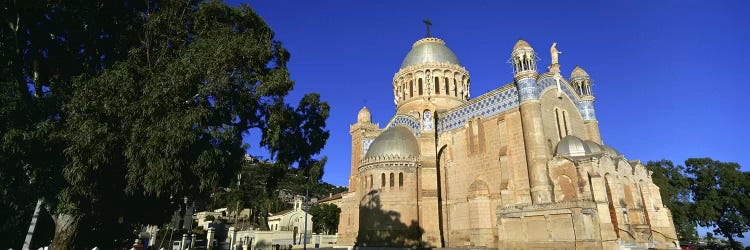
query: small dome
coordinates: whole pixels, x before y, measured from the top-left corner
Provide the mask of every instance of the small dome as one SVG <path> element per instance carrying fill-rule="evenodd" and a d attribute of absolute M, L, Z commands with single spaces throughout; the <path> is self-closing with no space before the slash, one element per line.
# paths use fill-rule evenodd
<path fill-rule="evenodd" d="M 513 48 L 513 51 L 520 49 L 528 49 L 533 50 L 529 43 L 522 39 L 519 39 Z"/>
<path fill-rule="evenodd" d="M 576 66 L 573 70 L 570 77 L 571 79 L 578 78 L 589 78 L 589 76 L 585 70 L 578 66 Z"/>
<path fill-rule="evenodd" d="M 602 145 L 603 149 L 604 147 L 604 152 L 611 156 L 622 156 L 622 154 L 618 151 L 612 147 L 607 145 Z"/>
<path fill-rule="evenodd" d="M 588 147 L 590 151 L 591 154 L 597 154 L 602 153 L 604 152 L 604 148 L 602 146 L 595 142 L 590 140 L 585 140 L 584 142 Z"/>
<path fill-rule="evenodd" d="M 401 65 L 401 69 L 414 65 L 426 63 L 449 63 L 457 65 L 461 65 L 455 54 L 446 46 L 444 41 L 438 38 L 428 37 L 419 40 L 415 42 L 410 52 L 406 56 Z"/>
<path fill-rule="evenodd" d="M 558 143 L 556 147 L 556 156 L 567 156 L 578 157 L 587 155 L 591 153 L 591 151 L 586 143 L 581 139 L 577 137 L 572 135 L 568 135 L 562 139 Z"/>
<path fill-rule="evenodd" d="M 420 152 L 419 146 L 416 138 L 410 129 L 406 127 L 398 125 L 387 129 L 374 139 L 366 153 L 364 159 L 380 157 L 398 157 L 402 158 L 409 157 L 418 157 Z"/>
<path fill-rule="evenodd" d="M 371 114 L 367 108 L 365 107 L 363 107 L 359 112 L 357 118 L 357 122 L 360 123 L 371 123 Z"/>

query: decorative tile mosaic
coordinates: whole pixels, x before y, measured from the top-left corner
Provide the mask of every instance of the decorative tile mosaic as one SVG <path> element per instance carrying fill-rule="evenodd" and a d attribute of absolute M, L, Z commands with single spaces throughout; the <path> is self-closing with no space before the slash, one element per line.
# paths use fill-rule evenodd
<path fill-rule="evenodd" d="M 437 133 L 439 134 L 443 132 L 452 130 L 463 126 L 468 119 L 476 116 L 489 117 L 518 106 L 520 102 L 519 100 L 518 91 L 516 88 L 508 88 L 506 90 L 492 94 L 486 97 L 481 97 L 473 103 L 442 114 L 437 119 Z"/>
<path fill-rule="evenodd" d="M 520 101 L 523 101 L 533 99 L 538 99 L 539 97 L 540 92 L 536 85 L 536 82 L 534 78 L 522 78 L 524 79 L 519 79 L 517 84 L 519 91 L 519 95 Z"/>
<path fill-rule="evenodd" d="M 580 106 L 578 106 L 580 111 L 583 118 L 583 120 L 596 120 L 594 107 L 593 106 L 593 102 L 587 101 L 582 101 Z"/>
<path fill-rule="evenodd" d="M 363 139 L 363 155 L 365 155 L 370 146 L 373 141 L 373 139 Z"/>
<path fill-rule="evenodd" d="M 392 118 L 391 120 L 386 127 L 388 128 L 393 127 L 397 125 L 403 125 L 412 129 L 416 136 L 420 136 L 420 129 L 421 125 L 417 118 L 407 115 L 399 114 Z"/>

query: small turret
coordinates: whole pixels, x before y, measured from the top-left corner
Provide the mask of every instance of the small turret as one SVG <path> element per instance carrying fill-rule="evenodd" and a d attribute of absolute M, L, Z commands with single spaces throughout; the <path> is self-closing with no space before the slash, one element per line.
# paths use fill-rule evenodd
<path fill-rule="evenodd" d="M 367 108 L 365 107 L 363 107 L 359 112 L 357 118 L 357 123 L 371 123 L 371 114 Z"/>
<path fill-rule="evenodd" d="M 579 108 L 584 121 L 584 125 L 587 135 L 587 139 L 595 142 L 601 144 L 602 142 L 597 120 L 596 119 L 595 110 L 593 104 L 595 99 L 592 93 L 591 86 L 591 80 L 589 74 L 579 66 L 576 66 L 573 70 L 570 77 L 569 82 L 573 87 L 581 98 L 581 104 Z"/>
<path fill-rule="evenodd" d="M 528 42 L 524 41 L 523 39 L 519 39 L 513 48 L 512 56 L 511 60 L 513 64 L 514 70 L 514 75 L 516 79 L 527 77 L 531 77 L 536 76 L 537 72 L 536 63 L 536 54 L 533 49 Z"/>
<path fill-rule="evenodd" d="M 594 98 L 591 90 L 591 82 L 590 77 L 585 70 L 578 66 L 576 66 L 573 70 L 570 77 L 569 81 L 574 88 L 581 97 L 585 97 Z"/>

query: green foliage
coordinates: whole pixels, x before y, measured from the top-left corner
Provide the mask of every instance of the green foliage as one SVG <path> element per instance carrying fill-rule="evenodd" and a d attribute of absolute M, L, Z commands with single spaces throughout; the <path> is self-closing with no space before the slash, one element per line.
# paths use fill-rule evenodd
<path fill-rule="evenodd" d="M 21 246 L 37 198 L 43 197 L 46 208 L 55 210 L 57 195 L 66 184 L 62 174 L 66 162 L 63 151 L 66 145 L 63 129 L 67 116 L 63 109 L 64 104 L 69 101 L 73 91 L 72 82 L 75 77 L 82 74 L 96 75 L 105 67 L 127 55 L 127 50 L 121 49 L 136 45 L 138 40 L 134 27 L 140 26 L 142 20 L 140 13 L 145 7 L 142 1 L 58 1 L 42 0 L 24 1 L 2 0 L 0 4 L 0 18 L 3 24 L 0 28 L 0 166 L 1 199 L 0 212 L 0 248 L 17 248 Z"/>
<path fill-rule="evenodd" d="M 239 222 L 246 227 L 254 226 L 260 228 L 266 228 L 268 214 L 291 208 L 291 204 L 280 201 L 279 194 L 282 190 L 291 194 L 302 195 L 308 190 L 311 198 L 324 198 L 332 194 L 343 192 L 348 190 L 344 187 L 337 187 L 321 181 L 314 181 L 320 177 L 304 176 L 304 170 L 295 168 L 288 168 L 277 163 L 251 160 L 244 164 L 228 189 L 230 191 L 217 193 L 210 205 L 199 208 L 215 209 L 225 207 L 234 211 L 249 208 L 251 213 L 249 222 Z M 316 163 L 311 173 L 315 173 L 315 169 L 321 169 L 321 176 L 323 165 L 326 161 L 325 157 Z"/>
<path fill-rule="evenodd" d="M 695 220 L 699 225 L 707 227 L 715 227 L 714 232 L 727 238 L 732 245 L 736 245 L 735 237 L 743 238 L 743 233 L 750 229 L 750 189 L 748 189 L 748 172 L 740 172 L 740 167 L 738 163 L 716 161 L 709 158 L 691 158 L 686 161 L 686 172 L 693 177 L 690 186 L 695 206 L 694 212 Z"/>
<path fill-rule="evenodd" d="M 673 220 L 681 241 L 686 242 L 695 242 L 698 236 L 695 227 L 698 225 L 715 229 L 714 233 L 719 234 L 727 238 L 730 244 L 736 248 L 742 245 L 734 239 L 738 237 L 742 238 L 744 233 L 750 229 L 750 172 L 742 172 L 738 163 L 716 161 L 709 158 L 691 158 L 685 161 L 685 166 L 676 166 L 666 159 L 656 162 L 648 162 L 647 166 L 653 173 L 652 177 L 654 182 L 659 188 L 663 202 L 672 212 Z M 708 232 L 706 238 L 713 238 L 714 234 Z"/>
<path fill-rule="evenodd" d="M 242 135 L 254 128 L 262 132 L 261 146 L 268 148 L 280 164 L 297 166 L 308 175 L 318 162 L 312 156 L 319 153 L 329 134 L 324 128 L 330 107 L 315 94 L 305 95 L 296 107 L 287 104 L 284 98 L 294 85 L 285 66 L 290 54 L 273 37 L 272 29 L 248 6 L 232 8 L 220 1 L 104 1 L 18 1 L 4 0 L 0 15 L 6 25 L 0 26 L 0 74 L 0 176 L 1 198 L 8 201 L 0 205 L 1 235 L 15 239 L 9 247 L 16 247 L 37 197 L 44 196 L 47 209 L 54 215 L 70 215 L 76 220 L 55 242 L 55 249 L 79 248 L 111 242 L 113 238 L 129 234 L 139 223 L 160 223 L 178 205 L 170 197 L 203 198 L 218 187 L 226 187 L 236 171 L 243 164 L 246 145 L 242 145 Z M 274 169 L 269 176 L 278 176 Z M 76 239 L 85 245 L 75 245 Z"/>
<path fill-rule="evenodd" d="M 750 180 L 750 172 L 742 172 L 738 163 L 716 161 L 709 158 L 691 158 L 685 161 L 685 166 L 675 166 L 671 161 L 663 160 L 656 162 L 648 162 L 647 166 L 653 173 L 652 178 L 655 185 L 659 186 L 663 202 L 672 212 L 673 220 L 681 241 L 686 242 L 696 242 L 697 236 L 696 225 L 713 228 L 715 233 L 726 237 L 732 246 L 739 247 L 739 243 L 735 241 L 735 237 L 743 237 L 743 233 L 750 230 Z M 714 234 L 707 232 L 707 238 L 713 238 Z"/>
<path fill-rule="evenodd" d="M 672 213 L 673 220 L 680 242 L 695 242 L 698 238 L 695 221 L 692 217 L 694 207 L 690 197 L 690 179 L 683 174 L 685 168 L 679 165 L 675 166 L 670 160 L 663 160 L 659 161 L 651 161 L 647 162 L 646 167 L 653 172 L 652 177 L 653 183 L 659 187 L 663 204 L 669 208 Z"/>
<path fill-rule="evenodd" d="M 312 217 L 312 221 L 314 226 L 313 230 L 315 233 L 334 234 L 337 232 L 341 210 L 339 207 L 333 204 L 315 204 L 310 208 L 309 213 Z"/>
<path fill-rule="evenodd" d="M 251 212 L 249 221 L 244 222 L 246 227 L 256 227 L 263 228 L 267 227 L 267 219 L 268 213 L 282 210 L 287 208 L 284 204 L 278 201 L 274 191 L 277 187 L 285 172 L 283 167 L 267 162 L 252 160 L 244 163 L 228 188 L 229 191 L 215 195 L 210 206 L 199 206 L 199 209 L 207 208 L 212 209 L 225 207 L 231 210 L 240 210 L 245 208 L 249 208 Z"/>

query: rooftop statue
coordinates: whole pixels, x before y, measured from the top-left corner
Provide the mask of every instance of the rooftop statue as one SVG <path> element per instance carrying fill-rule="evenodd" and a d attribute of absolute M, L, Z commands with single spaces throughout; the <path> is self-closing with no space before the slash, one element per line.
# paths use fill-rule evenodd
<path fill-rule="evenodd" d="M 553 42 L 552 47 L 551 45 L 550 52 L 552 61 L 552 65 L 558 64 L 558 54 L 559 54 L 563 53 L 557 49 L 556 46 L 557 43 L 555 42 Z"/>

